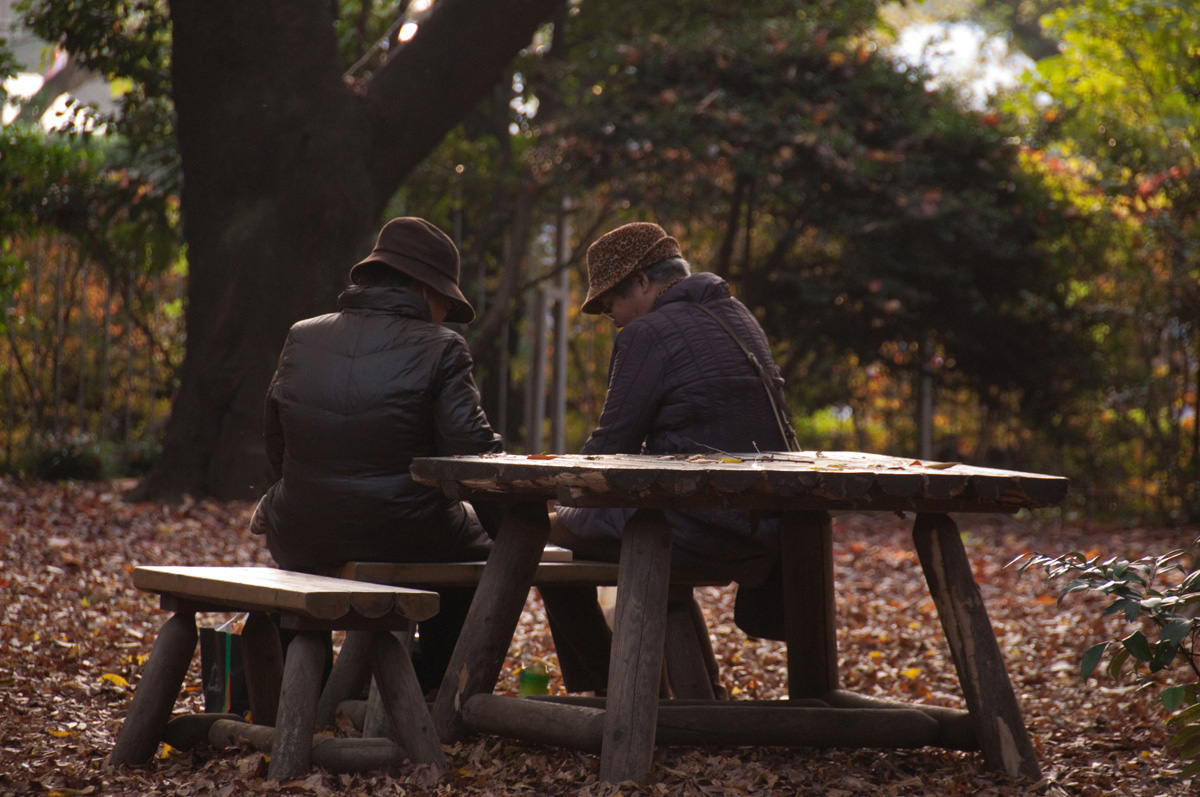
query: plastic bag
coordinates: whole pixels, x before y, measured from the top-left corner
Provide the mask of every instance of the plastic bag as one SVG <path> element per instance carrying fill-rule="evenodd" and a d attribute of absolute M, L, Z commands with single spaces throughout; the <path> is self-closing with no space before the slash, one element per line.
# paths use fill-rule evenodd
<path fill-rule="evenodd" d="M 233 713 L 246 716 L 249 710 L 249 701 L 244 669 L 242 643 L 240 631 L 245 621 L 245 614 L 233 618 L 218 627 L 203 627 L 199 629 L 201 656 L 201 668 L 205 713 Z"/>

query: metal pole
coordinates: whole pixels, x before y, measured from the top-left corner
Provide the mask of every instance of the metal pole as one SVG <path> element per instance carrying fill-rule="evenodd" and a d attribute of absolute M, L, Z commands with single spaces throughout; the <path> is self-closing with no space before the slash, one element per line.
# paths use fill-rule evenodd
<path fill-rule="evenodd" d="M 922 366 L 919 375 L 919 414 L 918 421 L 919 443 L 918 458 L 926 460 L 932 459 L 932 413 L 933 409 L 932 394 L 932 377 L 927 367 Z"/>
<path fill-rule="evenodd" d="M 918 447 L 917 458 L 926 460 L 933 459 L 933 428 L 933 359 L 936 348 L 933 336 L 928 335 L 924 344 L 919 347 L 917 355 L 918 373 Z"/>
<path fill-rule="evenodd" d="M 41 429 L 44 411 L 44 406 L 41 379 L 41 322 L 40 299 L 42 268 L 47 252 L 47 247 L 44 238 L 39 237 L 34 246 L 34 256 L 32 264 L 32 287 L 29 307 L 26 316 L 29 320 L 31 343 L 30 370 L 31 375 L 30 398 L 31 412 L 29 428 L 26 438 L 27 448 L 33 450 Z"/>
<path fill-rule="evenodd" d="M 544 443 L 543 428 L 546 411 L 546 374 L 547 298 L 545 289 L 538 287 L 533 289 L 533 334 L 530 377 L 532 396 L 530 422 L 527 427 L 526 444 L 527 453 L 538 453 L 542 451 Z"/>
<path fill-rule="evenodd" d="M 15 372 L 18 366 L 18 359 L 19 355 L 15 343 L 15 336 L 9 337 L 10 349 L 5 377 L 6 425 L 5 468 L 11 469 L 14 459 L 14 450 L 16 442 L 16 421 L 14 389 Z M 10 323 L 15 323 L 17 318 L 15 291 L 10 301 L 11 309 L 9 315 Z"/>
<path fill-rule="evenodd" d="M 125 336 L 125 349 L 126 353 L 125 372 L 125 393 L 123 442 L 130 442 L 132 438 L 134 381 L 133 362 L 136 354 L 134 336 L 134 293 L 133 278 L 131 274 L 126 285 L 125 302 L 126 315 Z"/>
<path fill-rule="evenodd" d="M 110 423 L 110 354 L 112 342 L 111 322 L 112 318 L 113 286 L 113 279 L 110 275 L 106 281 L 105 301 L 103 315 L 104 338 L 103 343 L 101 373 L 101 412 L 98 436 L 99 440 L 104 441 L 108 439 Z"/>
<path fill-rule="evenodd" d="M 569 204 L 565 199 L 559 210 L 557 220 L 555 254 L 556 267 L 560 269 L 556 294 L 555 332 L 554 341 L 554 402 L 552 418 L 552 434 L 551 453 L 566 453 L 566 425 L 568 348 L 569 298 L 569 273 L 565 266 L 570 258 Z"/>
<path fill-rule="evenodd" d="M 52 386 L 54 406 L 53 415 L 54 435 L 61 435 L 63 431 L 62 404 L 64 340 L 66 332 L 65 283 L 68 253 L 61 236 L 57 241 L 58 255 L 58 266 L 55 283 L 54 300 L 55 324 L 54 332 L 55 336 Z"/>
<path fill-rule="evenodd" d="M 79 270 L 81 282 L 79 336 L 79 368 L 77 408 L 77 418 L 78 432 L 81 436 L 87 433 L 85 405 L 86 405 L 86 389 L 88 357 L 89 350 L 88 339 L 88 271 L 85 263 Z"/>
<path fill-rule="evenodd" d="M 510 323 L 506 319 L 501 326 L 500 339 L 500 350 L 497 380 L 497 417 L 494 424 L 496 431 L 507 440 L 508 399 L 510 356 L 509 350 L 510 340 Z"/>

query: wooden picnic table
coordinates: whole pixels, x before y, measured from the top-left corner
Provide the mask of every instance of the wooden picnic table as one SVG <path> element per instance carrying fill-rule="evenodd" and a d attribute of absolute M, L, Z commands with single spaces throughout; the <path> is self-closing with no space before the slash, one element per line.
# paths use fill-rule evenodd
<path fill-rule="evenodd" d="M 432 713 L 443 742 L 456 740 L 469 726 L 463 715 L 482 717 L 492 730 L 503 713 L 514 735 L 537 739 L 541 733 L 584 748 L 600 748 L 602 781 L 642 780 L 650 774 L 654 743 L 792 744 L 826 746 L 920 746 L 926 744 L 981 750 L 987 768 L 1038 779 L 1041 772 L 956 525 L 947 513 L 1011 513 L 1021 509 L 1054 506 L 1066 495 L 1068 480 L 1060 477 L 850 452 L 777 453 L 644 456 L 483 455 L 416 459 L 410 468 L 414 478 L 460 500 L 504 502 L 507 511 Z M 665 701 L 658 703 L 672 537 L 661 510 L 703 507 L 780 511 L 789 697 L 786 701 Z M 968 712 L 874 700 L 842 691 L 838 685 L 831 514 L 833 510 L 914 512 L 914 544 L 950 647 Z M 491 697 L 549 533 L 546 499 L 570 506 L 624 506 L 638 509 L 623 532 L 607 700 L 585 706 Z M 501 699 L 510 708 L 504 713 L 493 706 Z"/>

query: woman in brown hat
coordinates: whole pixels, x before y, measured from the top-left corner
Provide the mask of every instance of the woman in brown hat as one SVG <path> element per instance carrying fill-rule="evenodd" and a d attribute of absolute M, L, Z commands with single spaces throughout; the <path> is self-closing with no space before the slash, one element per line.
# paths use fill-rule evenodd
<path fill-rule="evenodd" d="M 786 450 L 794 443 L 782 391 L 783 381 L 773 362 L 767 337 L 753 315 L 731 294 L 727 282 L 712 273 L 691 273 L 677 241 L 655 223 L 632 223 L 608 232 L 589 247 L 587 254 L 589 288 L 582 312 L 606 315 L 620 330 L 612 352 L 608 390 L 599 420 L 582 450 L 583 454 L 676 454 Z M 674 565 L 714 577 L 734 579 L 744 586 L 760 586 L 772 573 L 778 558 L 778 520 L 740 511 L 692 510 L 666 513 L 672 529 Z M 607 662 L 607 634 L 592 591 L 558 587 L 542 591 L 563 670 L 572 690 L 604 689 L 607 669 L 590 665 Z M 558 507 L 551 540 L 587 555 L 616 559 L 622 529 L 635 510 Z"/>
<path fill-rule="evenodd" d="M 455 245 L 440 229 L 421 218 L 392 219 L 380 232 L 374 251 L 350 270 L 351 285 L 338 298 L 338 312 L 301 321 L 291 328 L 266 398 L 265 426 L 268 454 L 277 479 L 257 508 L 251 527 L 265 535 L 272 556 L 283 569 L 328 573 L 347 561 L 452 561 L 484 558 L 491 543 L 473 509 L 411 479 L 408 466 L 414 457 L 499 452 L 503 443 L 487 422 L 472 375 L 472 360 L 464 339 L 441 323 L 472 321 L 475 313 L 459 288 L 460 260 Z M 437 616 L 421 624 L 421 655 L 414 661 L 425 689 L 439 685 L 473 592 L 446 590 Z"/>

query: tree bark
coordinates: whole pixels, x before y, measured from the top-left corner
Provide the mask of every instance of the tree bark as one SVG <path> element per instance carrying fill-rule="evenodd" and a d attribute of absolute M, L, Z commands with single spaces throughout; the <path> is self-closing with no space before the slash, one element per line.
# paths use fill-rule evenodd
<path fill-rule="evenodd" d="M 136 498 L 177 498 L 184 494 L 245 499 L 261 494 L 272 481 L 261 433 L 263 399 L 287 331 L 296 320 L 333 310 L 350 265 L 369 250 L 386 204 L 408 174 L 495 84 L 510 61 L 563 0 L 442 0 L 414 37 L 375 74 L 363 98 L 344 85 L 330 4 L 315 1 L 172 0 L 172 82 L 184 179 L 182 206 L 189 265 L 187 351 L 160 461 L 134 493 Z"/>

